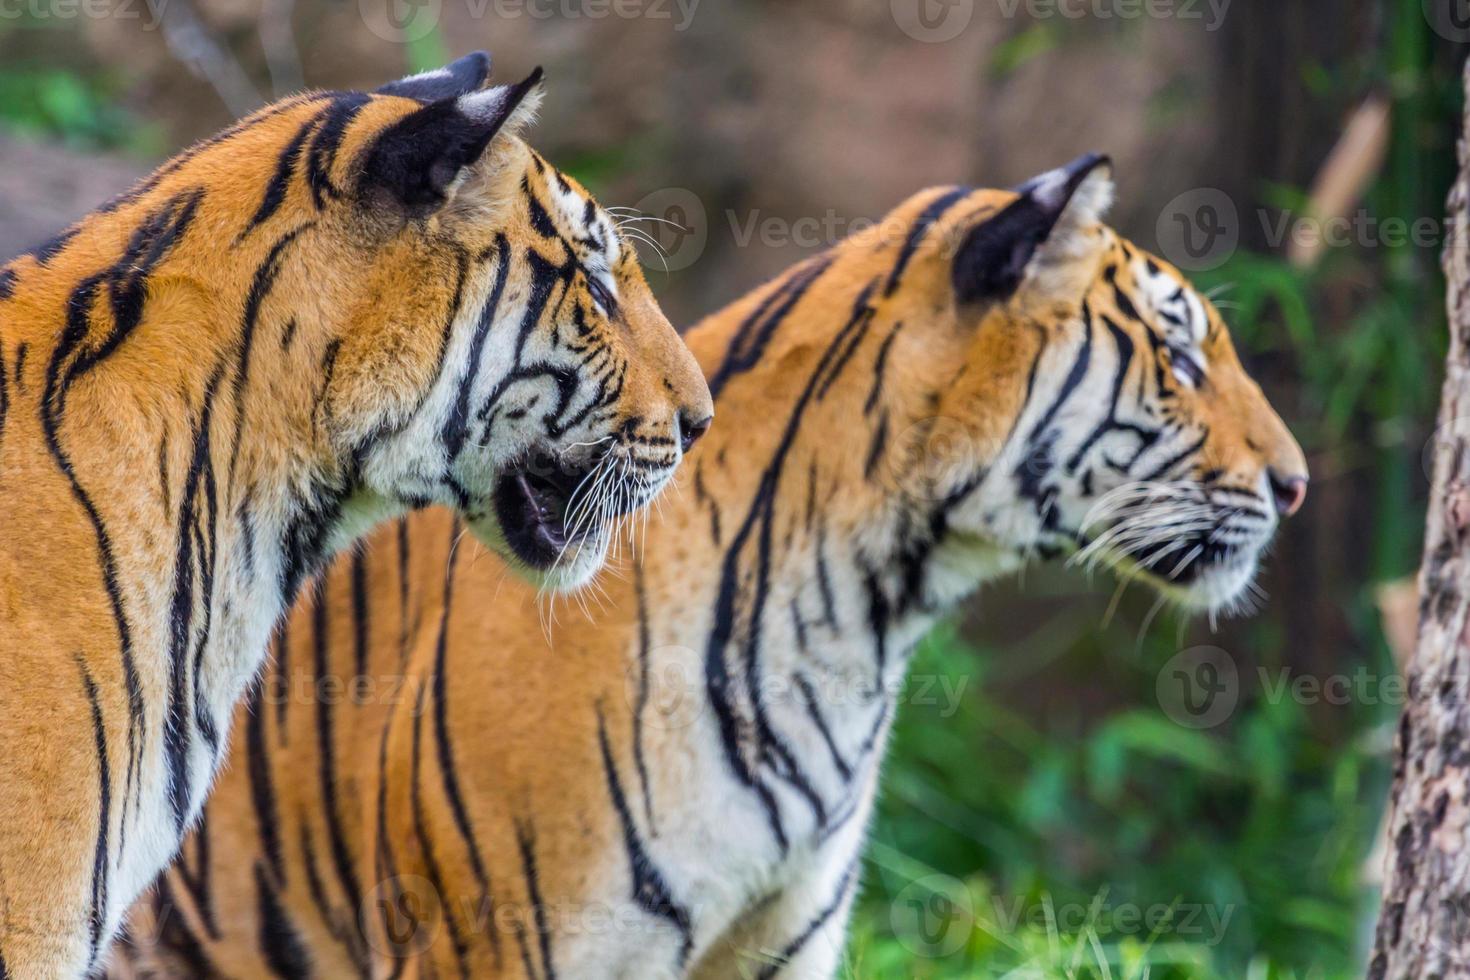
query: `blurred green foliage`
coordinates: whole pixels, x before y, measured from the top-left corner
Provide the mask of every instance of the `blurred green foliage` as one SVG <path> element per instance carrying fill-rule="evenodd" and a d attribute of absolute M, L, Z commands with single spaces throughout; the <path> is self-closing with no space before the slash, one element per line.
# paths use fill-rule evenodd
<path fill-rule="evenodd" d="M 73 149 L 121 151 L 147 160 L 163 154 L 165 148 L 160 125 L 147 122 L 128 108 L 122 98 L 126 83 L 88 64 L 74 35 L 74 23 L 59 18 L 38 18 L 21 6 L 0 19 L 0 131 L 61 143 Z"/>

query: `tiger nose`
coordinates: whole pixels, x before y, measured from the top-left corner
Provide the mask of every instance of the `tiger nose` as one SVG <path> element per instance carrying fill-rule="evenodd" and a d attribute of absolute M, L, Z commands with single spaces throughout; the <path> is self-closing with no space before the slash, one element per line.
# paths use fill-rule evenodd
<path fill-rule="evenodd" d="M 690 418 L 690 413 L 681 410 L 678 417 L 679 438 L 682 451 L 688 453 L 696 441 L 708 431 L 713 419 L 712 414 L 696 420 Z"/>
<path fill-rule="evenodd" d="M 1273 471 L 1269 475 L 1276 509 L 1281 516 L 1289 517 L 1298 512 L 1306 499 L 1308 487 L 1308 479 L 1301 476 L 1293 476 L 1283 477 Z"/>

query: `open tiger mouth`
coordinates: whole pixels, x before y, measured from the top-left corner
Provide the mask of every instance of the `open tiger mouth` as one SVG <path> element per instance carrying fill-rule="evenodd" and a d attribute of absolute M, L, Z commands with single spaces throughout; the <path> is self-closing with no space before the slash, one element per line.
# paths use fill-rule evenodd
<path fill-rule="evenodd" d="M 640 507 L 644 503 L 627 473 L 637 465 L 613 451 L 576 462 L 541 451 L 506 469 L 493 490 L 494 509 L 505 542 L 515 556 L 532 569 L 549 570 L 568 547 L 606 533 L 609 522 Z"/>
<path fill-rule="evenodd" d="M 1162 550 L 1155 550 L 1144 556 L 1129 556 L 1141 570 L 1171 585 L 1184 586 L 1190 585 L 1218 566 L 1230 563 L 1236 555 L 1237 549 L 1227 544 L 1191 537 L 1185 537 Z"/>
<path fill-rule="evenodd" d="M 494 509 L 505 541 L 515 556 L 532 568 L 545 571 L 553 565 L 572 540 L 568 519 L 573 496 L 596 466 L 569 467 L 549 460 L 543 455 L 511 468 L 500 477 L 493 494 Z M 593 521 L 586 521 L 574 534 L 579 540 L 596 529 Z"/>

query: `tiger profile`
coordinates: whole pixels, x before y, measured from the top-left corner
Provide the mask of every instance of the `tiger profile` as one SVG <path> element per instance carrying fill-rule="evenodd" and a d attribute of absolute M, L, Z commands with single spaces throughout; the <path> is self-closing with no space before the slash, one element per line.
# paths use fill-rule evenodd
<path fill-rule="evenodd" d="M 325 574 L 277 635 L 275 663 L 240 714 L 245 735 L 182 856 L 129 922 L 128 967 L 144 975 L 259 977 L 828 978 L 838 972 L 884 748 L 911 651 L 927 629 L 982 583 L 1040 556 L 1095 557 L 1191 609 L 1226 610 L 1241 602 L 1281 518 L 1302 506 L 1308 476 L 1302 451 L 1239 362 L 1219 313 L 1178 272 L 1101 223 L 1114 189 L 1105 159 L 1090 155 L 1012 191 L 941 188 L 917 194 L 873 228 L 833 246 L 708 318 L 686 334 L 715 394 L 722 422 L 690 456 L 637 556 L 587 615 L 565 610 L 543 630 L 537 598 L 459 540 L 459 520 L 443 510 L 419 513 L 381 531 Z"/>
<path fill-rule="evenodd" d="M 0 272 L 0 665 L 0 977 L 77 977 L 94 968 L 131 904 L 168 862 L 197 816 L 224 753 L 235 703 L 266 657 L 272 626 L 316 568 L 378 521 L 431 503 L 453 506 L 471 532 L 545 588 L 575 588 L 602 566 L 611 538 L 602 524 L 567 522 L 577 486 L 594 472 L 626 510 L 648 503 L 710 420 L 713 405 L 696 363 L 659 310 L 614 219 L 519 138 L 541 98 L 540 71 L 518 84 L 487 86 L 489 56 L 478 54 L 368 93 L 316 91 L 272 105 L 179 155 L 134 189 Z"/>

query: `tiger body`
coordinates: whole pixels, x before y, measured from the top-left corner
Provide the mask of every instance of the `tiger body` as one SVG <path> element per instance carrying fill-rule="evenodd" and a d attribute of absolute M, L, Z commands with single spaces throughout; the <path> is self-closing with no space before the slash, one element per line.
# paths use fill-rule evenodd
<path fill-rule="evenodd" d="M 1017 569 L 1032 557 L 1091 551 L 1190 607 L 1227 607 L 1244 589 L 1279 516 L 1299 506 L 1306 466 L 1295 442 L 1240 366 L 1219 316 L 1178 274 L 1099 223 L 1111 185 L 1093 158 L 1010 192 L 948 188 L 918 194 L 874 229 L 794 268 L 686 333 L 724 420 L 692 454 L 632 561 L 587 615 L 564 609 L 554 619 L 440 512 L 415 514 L 333 567 L 277 638 L 275 662 L 239 720 L 248 731 L 182 858 L 130 923 L 130 965 L 147 975 L 595 978 L 831 977 L 838 971 L 884 747 L 911 650 L 936 620 L 984 581 Z"/>
<path fill-rule="evenodd" d="M 130 904 L 168 862 L 198 813 L 227 746 L 234 705 L 265 659 L 271 630 L 300 587 L 331 555 L 385 517 L 433 502 L 457 507 L 477 536 L 516 560 L 519 512 L 506 485 L 527 453 L 573 453 L 645 430 L 672 444 L 677 412 L 709 413 L 698 370 L 657 308 L 607 214 L 517 137 L 539 97 L 536 81 L 482 89 L 489 59 L 478 56 L 372 93 L 310 93 L 265 109 L 172 161 L 134 190 L 0 272 L 0 665 L 0 977 L 78 977 L 96 965 Z M 578 583 L 602 564 L 605 544 L 594 535 L 570 544 L 559 568 L 525 568 L 546 583 Z M 636 488 L 651 495 L 677 462 L 677 447 Z"/>

